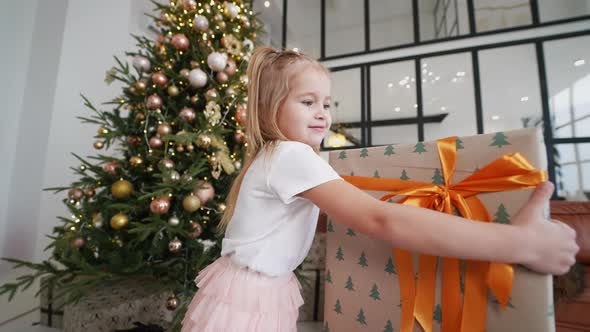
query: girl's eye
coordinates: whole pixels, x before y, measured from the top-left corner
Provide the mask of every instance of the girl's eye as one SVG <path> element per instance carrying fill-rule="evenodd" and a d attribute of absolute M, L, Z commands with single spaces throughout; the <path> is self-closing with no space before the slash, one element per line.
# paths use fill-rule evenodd
<path fill-rule="evenodd" d="M 303 101 L 302 103 L 307 106 L 308 106 L 308 107 L 312 105 L 314 103 L 311 101 Z"/>
<path fill-rule="evenodd" d="M 330 104 L 327 104 L 325 105 L 324 106 L 325 109 L 330 109 Z"/>

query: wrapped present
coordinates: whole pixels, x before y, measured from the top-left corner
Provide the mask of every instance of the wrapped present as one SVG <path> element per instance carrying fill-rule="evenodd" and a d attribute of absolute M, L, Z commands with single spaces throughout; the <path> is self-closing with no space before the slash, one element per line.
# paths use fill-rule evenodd
<path fill-rule="evenodd" d="M 66 305 L 64 309 L 64 331 L 109 331 L 129 329 L 136 327 L 136 322 L 147 325 L 151 324 L 161 326 L 165 328 L 169 327 L 174 317 L 175 311 L 166 308 L 171 293 L 166 291 L 160 292 L 151 291 L 142 280 L 132 278 L 118 282 L 113 282 L 95 289 L 76 303 Z"/>
<path fill-rule="evenodd" d="M 313 241 L 309 251 L 301 266 L 302 270 L 325 270 L 326 241 L 326 233 L 316 233 Z"/>
<path fill-rule="evenodd" d="M 448 257 L 443 258 L 406 252 L 328 219 L 327 230 L 326 271 L 324 331 L 444 331 L 494 332 L 517 331 L 551 332 L 555 330 L 551 276 L 538 274 L 517 265 L 513 266 L 497 262 L 463 261 Z M 389 202 L 426 207 L 463 216 L 477 222 L 508 223 L 530 196 L 536 185 L 546 180 L 546 154 L 541 132 L 535 128 L 458 138 L 454 137 L 432 142 L 392 145 L 330 152 L 330 164 L 343 178 L 376 198 Z"/>
<path fill-rule="evenodd" d="M 299 309 L 298 321 L 323 321 L 324 313 L 324 297 L 325 273 L 323 269 L 316 269 L 314 270 L 305 270 L 301 271 L 302 277 L 306 279 L 308 283 L 302 285 L 301 293 L 304 300 L 304 304 Z"/>
<path fill-rule="evenodd" d="M 41 285 L 47 285 L 40 291 L 40 325 L 45 326 L 59 328 L 63 328 L 63 299 L 60 298 L 56 299 L 55 295 L 57 291 L 56 287 L 52 284 L 46 284 L 51 279 L 47 276 L 41 278 Z"/>

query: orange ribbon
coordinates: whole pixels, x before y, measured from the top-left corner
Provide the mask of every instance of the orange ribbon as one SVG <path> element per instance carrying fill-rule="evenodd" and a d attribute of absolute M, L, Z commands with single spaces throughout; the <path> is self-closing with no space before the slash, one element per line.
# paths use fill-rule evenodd
<path fill-rule="evenodd" d="M 455 206 L 463 217 L 474 221 L 491 222 L 490 214 L 476 195 L 482 193 L 533 188 L 547 179 L 546 172 L 535 169 L 525 157 L 518 153 L 506 154 L 471 175 L 459 183 L 450 184 L 456 161 L 456 137 L 450 137 L 437 141 L 444 180 L 444 185 L 415 181 L 342 175 L 342 178 L 359 188 L 365 190 L 392 192 L 380 198 L 383 202 L 396 195 L 406 196 L 398 203 L 416 206 L 452 214 Z M 463 306 L 461 302 L 460 271 L 459 259 L 444 257 L 442 277 L 442 332 L 470 331 L 484 331 L 485 327 L 489 287 L 504 310 L 508 302 L 513 280 L 513 268 L 510 264 L 468 260 L 466 264 Z M 435 297 L 435 286 L 438 256 L 419 255 L 419 272 L 416 286 L 412 254 L 406 250 L 394 249 L 394 254 L 398 268 L 399 283 L 402 305 L 401 332 L 413 332 L 414 317 L 426 332 L 431 332 Z"/>

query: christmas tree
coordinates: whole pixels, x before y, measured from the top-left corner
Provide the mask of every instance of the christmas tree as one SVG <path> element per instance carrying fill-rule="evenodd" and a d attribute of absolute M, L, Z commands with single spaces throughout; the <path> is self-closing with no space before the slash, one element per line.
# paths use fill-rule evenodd
<path fill-rule="evenodd" d="M 362 252 L 360 257 L 359 258 L 358 264 L 364 267 L 368 267 L 367 260 L 366 256 L 364 252 Z"/>
<path fill-rule="evenodd" d="M 79 179 L 67 186 L 46 189 L 56 193 L 68 192 L 63 201 L 69 211 L 69 216 L 58 218 L 62 224 L 53 228 L 52 241 L 45 250 L 52 249 L 52 256 L 39 264 L 5 257 L 15 268 L 26 267 L 35 271 L 0 287 L 0 294 L 8 294 L 11 300 L 17 291 L 27 289 L 38 277 L 50 277 L 41 287 L 47 287 L 50 283 L 59 285 L 67 304 L 80 298 L 88 289 L 99 284 L 134 277 L 146 277 L 172 294 L 167 303 L 170 310 L 179 307 L 174 324 L 178 324 L 196 289 L 193 280 L 199 271 L 219 256 L 221 235 L 217 226 L 225 210 L 225 197 L 245 158 L 245 124 L 247 113 L 247 67 L 261 24 L 250 8 L 250 2 L 239 0 L 230 2 L 183 0 L 162 4 L 154 2 L 156 15 L 147 14 L 153 18 L 159 34 L 155 40 L 136 35 L 137 50 L 125 53 L 131 65 L 115 56 L 116 66 L 107 72 L 106 82 L 120 81 L 124 85 L 120 94 L 104 104 L 107 110 L 98 109 L 87 98 L 82 97 L 92 115 L 80 118 L 82 122 L 96 125 L 98 129 L 94 146 L 97 150 L 116 148 L 115 156 L 100 154 L 83 158 L 75 154 L 81 165 L 72 168 Z"/>
<path fill-rule="evenodd" d="M 389 275 L 393 274 L 397 274 L 395 267 L 393 263 L 393 261 L 392 257 L 389 257 L 386 265 L 384 271 L 388 273 Z"/>
<path fill-rule="evenodd" d="M 377 285 L 374 283 L 370 292 L 370 297 L 374 299 L 375 300 L 381 300 Z"/>
<path fill-rule="evenodd" d="M 436 168 L 435 171 L 435 172 L 432 178 L 432 183 L 435 184 L 443 185 L 444 184 L 444 180 L 441 173 L 440 169 Z"/>
<path fill-rule="evenodd" d="M 383 332 L 394 332 L 393 326 L 391 320 L 388 320 L 385 327 L 384 328 Z"/>
<path fill-rule="evenodd" d="M 342 309 L 339 299 L 337 299 L 337 301 L 334 307 L 334 311 L 339 314 L 342 314 Z"/>
<path fill-rule="evenodd" d="M 350 291 L 354 291 L 354 287 L 351 276 L 349 276 L 346 282 L 345 287 L 347 289 Z"/>
<path fill-rule="evenodd" d="M 367 325 L 367 324 L 363 309 L 360 309 L 359 313 L 358 313 L 356 321 L 360 323 L 362 325 Z"/>
<path fill-rule="evenodd" d="M 341 247 L 339 245 L 336 255 L 336 259 L 341 261 L 344 260 L 343 251 Z"/>
<path fill-rule="evenodd" d="M 405 168 L 404 170 L 403 168 L 402 173 L 400 177 L 401 180 L 408 180 L 410 179 L 408 175 L 407 176 L 407 172 Z"/>

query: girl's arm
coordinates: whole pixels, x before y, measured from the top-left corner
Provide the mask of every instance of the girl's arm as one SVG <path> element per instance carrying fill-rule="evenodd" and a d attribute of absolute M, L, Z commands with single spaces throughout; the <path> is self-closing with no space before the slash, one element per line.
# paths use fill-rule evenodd
<path fill-rule="evenodd" d="M 531 198 L 511 221 L 511 225 L 477 222 L 460 217 L 431 210 L 398 204 L 386 203 L 374 198 L 346 181 L 332 180 L 305 191 L 299 195 L 310 200 L 337 222 L 345 225 L 375 238 L 388 242 L 394 247 L 432 255 L 511 263 L 521 263 L 541 273 L 560 274 L 566 273 L 575 262 L 575 255 L 579 249 L 575 241 L 575 231 L 561 222 L 548 222 L 543 216 L 543 211 L 553 191 L 553 185 L 549 182 L 539 186 Z"/>

